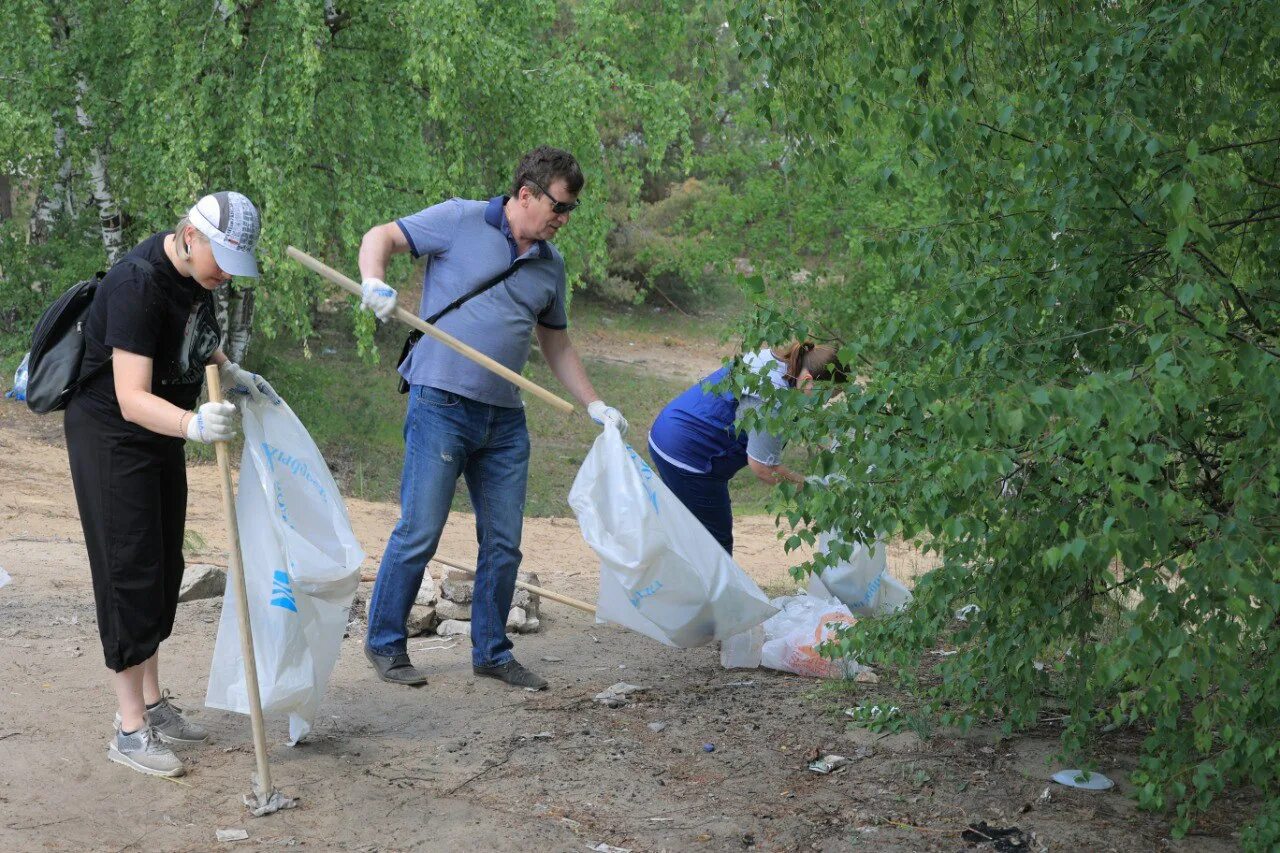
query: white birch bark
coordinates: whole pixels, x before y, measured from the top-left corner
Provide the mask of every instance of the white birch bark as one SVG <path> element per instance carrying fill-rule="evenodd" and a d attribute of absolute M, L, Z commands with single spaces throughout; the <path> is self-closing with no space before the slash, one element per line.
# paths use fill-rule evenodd
<path fill-rule="evenodd" d="M 94 202 L 98 210 L 102 243 L 109 263 L 114 264 L 125 251 L 122 217 L 118 206 L 110 190 L 109 176 L 106 157 L 102 147 L 94 143 L 90 148 L 88 163 L 89 183 Z M 77 81 L 76 108 L 77 122 L 86 134 L 91 134 L 94 128 L 93 123 L 83 107 L 83 98 L 88 86 L 81 77 Z"/>

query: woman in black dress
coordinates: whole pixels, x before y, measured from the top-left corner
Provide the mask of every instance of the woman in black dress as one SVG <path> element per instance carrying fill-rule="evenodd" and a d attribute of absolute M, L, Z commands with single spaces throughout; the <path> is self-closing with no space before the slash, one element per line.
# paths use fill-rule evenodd
<path fill-rule="evenodd" d="M 86 350 L 81 375 L 91 377 L 78 388 L 67 406 L 64 423 L 72 478 L 89 557 L 100 637 L 118 704 L 115 735 L 108 744 L 108 758 L 150 775 L 180 776 L 184 765 L 166 744 L 203 742 L 208 732 L 185 718 L 160 687 L 158 648 L 172 630 L 184 565 L 182 552 L 187 492 L 183 440 L 213 442 L 232 438 L 236 410 L 232 402 L 207 402 L 192 412 L 203 383 L 205 364 L 219 364 L 224 387 L 234 394 L 280 400 L 265 380 L 236 366 L 222 352 L 211 292 L 236 275 L 257 277 L 255 251 L 260 227 L 258 211 L 245 196 L 230 191 L 203 196 L 173 231 L 151 235 L 114 266 L 102 280 L 85 323 Z"/>

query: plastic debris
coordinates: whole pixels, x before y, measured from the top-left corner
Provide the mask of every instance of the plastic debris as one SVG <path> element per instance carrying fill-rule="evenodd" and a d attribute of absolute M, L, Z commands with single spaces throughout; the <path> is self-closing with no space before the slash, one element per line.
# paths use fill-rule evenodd
<path fill-rule="evenodd" d="M 635 693 L 645 691 L 646 687 L 620 682 L 594 696 L 593 701 L 614 708 L 622 707 L 630 702 L 629 696 Z"/>
<path fill-rule="evenodd" d="M 702 746 L 703 751 L 709 753 L 714 752 L 716 747 L 713 743 L 704 743 L 703 748 Z"/>
<path fill-rule="evenodd" d="M 245 829 L 217 829 L 216 836 L 218 842 L 232 842 L 246 840 L 250 837 L 248 833 Z"/>
<path fill-rule="evenodd" d="M 1011 853 L 1030 849 L 1031 838 L 1018 827 L 1009 827 L 1005 828 L 989 826 L 984 820 L 970 825 L 960 836 L 972 846 L 991 843 L 993 850 L 999 853 Z"/>
<path fill-rule="evenodd" d="M 975 604 L 968 604 L 955 611 L 954 618 L 959 621 L 968 621 L 968 615 L 980 612 L 980 607 Z"/>
<path fill-rule="evenodd" d="M 813 772 L 821 774 L 829 774 L 841 772 L 847 768 L 849 761 L 847 757 L 835 754 L 828 754 L 819 759 L 813 761 L 808 764 L 808 769 Z"/>
<path fill-rule="evenodd" d="M 1103 774 L 1096 772 L 1089 772 L 1086 779 L 1085 771 L 1077 769 L 1066 769 L 1053 774 L 1052 780 L 1066 786 L 1085 790 L 1102 791 L 1114 787 L 1114 782 Z"/>
<path fill-rule="evenodd" d="M 590 846 L 588 849 L 597 853 L 632 853 L 631 849 L 614 846 L 601 842 L 593 846 Z"/>
<path fill-rule="evenodd" d="M 12 578 L 4 569 L 0 568 L 0 587 L 3 587 L 12 581 Z"/>

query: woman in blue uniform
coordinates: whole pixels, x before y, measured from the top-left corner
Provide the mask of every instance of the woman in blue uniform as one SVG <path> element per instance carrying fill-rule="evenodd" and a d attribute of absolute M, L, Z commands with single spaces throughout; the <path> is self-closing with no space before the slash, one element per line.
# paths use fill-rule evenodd
<path fill-rule="evenodd" d="M 733 554 L 732 513 L 728 481 L 746 466 L 762 481 L 771 485 L 785 480 L 802 484 L 803 477 L 780 464 L 784 443 L 780 438 L 764 431 L 738 429 L 743 413 L 764 405 L 761 397 L 748 389 L 716 392 L 708 389 L 725 379 L 731 369 L 725 366 L 699 381 L 662 409 L 649 434 L 649 447 L 655 468 L 662 480 L 729 553 Z M 775 388 L 808 392 L 815 381 L 846 381 L 847 375 L 836 359 L 836 348 L 805 341 L 778 348 L 766 348 L 742 357 L 746 365 L 758 374 L 764 374 Z"/>

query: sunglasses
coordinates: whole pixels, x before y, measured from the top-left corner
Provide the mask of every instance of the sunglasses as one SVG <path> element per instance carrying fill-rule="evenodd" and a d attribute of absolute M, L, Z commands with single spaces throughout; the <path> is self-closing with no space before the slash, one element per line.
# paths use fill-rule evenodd
<path fill-rule="evenodd" d="M 563 202 L 558 200 L 539 184 L 532 180 L 526 178 L 526 183 L 532 186 L 538 190 L 552 202 L 552 212 L 557 215 L 562 215 L 571 213 L 581 204 L 580 200 L 576 200 L 572 202 Z"/>

